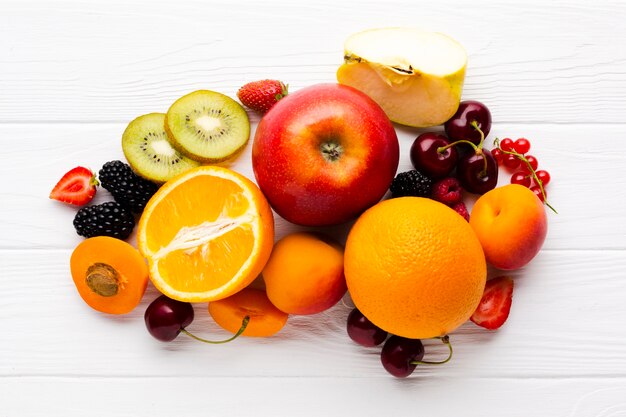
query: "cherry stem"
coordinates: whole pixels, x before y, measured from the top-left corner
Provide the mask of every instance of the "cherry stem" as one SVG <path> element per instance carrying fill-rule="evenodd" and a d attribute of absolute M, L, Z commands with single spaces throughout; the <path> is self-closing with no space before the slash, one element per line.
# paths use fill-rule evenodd
<path fill-rule="evenodd" d="M 539 187 L 543 197 L 545 203 L 555 214 L 559 213 L 548 203 L 546 194 L 542 182 L 538 177 L 535 170 L 525 156 L 521 154 L 514 150 L 508 151 L 501 148 L 499 139 L 495 137 L 494 141 L 494 145 L 504 154 L 513 155 L 523 162 L 526 165 L 534 180 Z"/>
<path fill-rule="evenodd" d="M 460 140 L 455 142 L 454 142 L 447 145 L 446 146 L 438 147 L 437 150 L 438 153 L 442 153 L 449 148 L 450 148 L 458 144 L 463 143 L 470 145 L 474 149 L 475 153 L 479 151 L 479 148 L 472 142 L 468 140 Z"/>
<path fill-rule="evenodd" d="M 480 155 L 483 154 L 482 148 L 484 143 L 485 137 L 484 132 L 480 128 L 475 120 L 470 123 L 473 128 L 478 131 L 481 137 L 479 144 L 477 145 L 470 141 L 465 139 L 459 140 L 445 146 L 436 148 L 438 153 L 442 153 L 449 148 L 458 144 L 462 143 L 469 144 L 473 148 L 476 155 Z M 484 166 L 483 170 L 479 173 L 479 177 L 482 178 L 487 175 L 488 164 L 486 159 L 483 155 L 483 160 Z"/>
<path fill-rule="evenodd" d="M 242 319 L 242 324 L 239 330 L 231 337 L 227 339 L 219 341 L 213 341 L 201 338 L 191 333 L 184 328 L 180 331 L 191 337 L 197 340 L 205 343 L 214 344 L 221 344 L 229 342 L 235 339 L 241 335 L 245 330 L 250 320 L 250 316 L 245 316 L 243 320 Z"/>
<path fill-rule="evenodd" d="M 481 136 L 481 139 L 478 145 L 478 149 L 482 149 L 485 138 L 484 132 L 480 128 L 475 120 L 473 120 L 470 124 L 474 129 L 478 131 Z"/>
<path fill-rule="evenodd" d="M 453 349 L 449 339 L 449 335 L 446 335 L 442 337 L 437 337 L 437 339 L 439 339 L 449 348 L 449 352 L 448 356 L 445 360 L 441 361 L 411 361 L 410 364 L 413 365 L 424 365 L 422 364 L 431 365 L 439 365 L 444 364 L 450 361 L 453 355 Z"/>

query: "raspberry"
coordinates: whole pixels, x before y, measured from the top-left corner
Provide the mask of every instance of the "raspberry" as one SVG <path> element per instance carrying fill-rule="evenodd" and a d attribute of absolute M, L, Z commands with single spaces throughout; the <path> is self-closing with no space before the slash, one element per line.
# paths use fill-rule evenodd
<path fill-rule="evenodd" d="M 135 220 L 131 212 L 124 206 L 116 202 L 106 202 L 102 204 L 84 207 L 79 210 L 76 215 L 73 222 L 75 228 L 78 234 L 87 238 L 97 236 L 108 236 L 120 239 L 126 239 L 131 234 L 135 224 Z"/>
<path fill-rule="evenodd" d="M 409 171 L 397 174 L 391 184 L 390 189 L 393 197 L 411 196 L 424 197 L 430 195 L 432 187 L 432 180 L 427 176 L 416 170 Z"/>
<path fill-rule="evenodd" d="M 459 202 L 450 207 L 461 215 L 465 220 L 469 222 L 469 220 L 470 216 L 468 211 L 467 208 L 463 202 Z"/>
<path fill-rule="evenodd" d="M 462 188 L 458 179 L 450 177 L 439 180 L 435 183 L 432 188 L 431 198 L 447 205 L 452 206 L 458 203 L 462 202 Z"/>
<path fill-rule="evenodd" d="M 98 174 L 101 185 L 110 192 L 118 203 L 125 205 L 134 213 L 141 213 L 149 199 L 158 189 L 157 185 L 135 174 L 129 165 L 118 160 L 105 163 Z"/>

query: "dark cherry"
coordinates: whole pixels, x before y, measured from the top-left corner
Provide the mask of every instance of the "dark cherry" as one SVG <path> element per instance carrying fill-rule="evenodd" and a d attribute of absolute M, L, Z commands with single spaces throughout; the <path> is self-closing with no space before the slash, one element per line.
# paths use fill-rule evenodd
<path fill-rule="evenodd" d="M 357 309 L 355 308 L 350 313 L 347 320 L 347 332 L 350 338 L 355 342 L 366 347 L 372 347 L 381 344 L 387 337 L 388 333 L 375 325 L 368 319 Z"/>
<path fill-rule="evenodd" d="M 491 154 L 489 150 L 484 149 L 479 153 L 472 153 L 461 158 L 457 167 L 457 176 L 464 189 L 472 193 L 483 194 L 495 188 L 498 180 L 498 166 L 496 160 Z"/>
<path fill-rule="evenodd" d="M 456 113 L 444 124 L 445 131 L 448 137 L 451 141 L 466 140 L 478 145 L 481 139 L 479 131 L 472 125 L 472 121 L 476 122 L 477 126 L 481 129 L 485 137 L 489 134 L 492 120 L 490 111 L 485 105 L 477 101 L 470 100 L 461 102 Z"/>
<path fill-rule="evenodd" d="M 435 179 L 445 177 L 453 170 L 457 163 L 458 159 L 458 153 L 454 146 L 447 149 L 441 152 L 437 150 L 452 143 L 443 135 L 431 132 L 427 132 L 418 136 L 413 143 L 410 150 L 410 158 L 414 167 L 421 172 Z"/>
<path fill-rule="evenodd" d="M 191 303 L 182 302 L 168 298 L 163 294 L 152 302 L 146 310 L 144 317 L 147 329 L 152 336 L 161 341 L 168 342 L 176 338 L 183 328 L 187 327 L 194 320 L 194 311 Z"/>
<path fill-rule="evenodd" d="M 413 372 L 417 365 L 410 362 L 415 361 L 422 361 L 424 354 L 424 349 L 423 345 L 419 339 L 410 339 L 401 337 L 394 335 L 389 338 L 384 345 L 381 352 L 381 361 L 384 368 L 392 375 L 399 378 L 403 378 L 407 377 Z"/>

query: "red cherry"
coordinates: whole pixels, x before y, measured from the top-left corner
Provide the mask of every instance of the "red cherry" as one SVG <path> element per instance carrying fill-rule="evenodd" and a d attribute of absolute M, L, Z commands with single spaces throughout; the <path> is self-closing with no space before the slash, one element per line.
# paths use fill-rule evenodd
<path fill-rule="evenodd" d="M 523 138 L 519 138 L 514 142 L 513 147 L 518 153 L 522 154 L 526 154 L 530 149 L 531 145 L 529 141 L 527 139 Z"/>
<path fill-rule="evenodd" d="M 547 171 L 543 170 L 536 171 L 536 173 L 537 178 L 541 181 L 541 182 L 544 188 L 548 183 L 549 183 L 551 179 L 550 175 Z"/>
<path fill-rule="evenodd" d="M 512 139 L 508 138 L 504 138 L 500 143 L 500 147 L 502 150 L 510 152 L 514 150 L 514 146 L 513 148 L 514 143 Z"/>
<path fill-rule="evenodd" d="M 512 184 L 518 184 L 528 188 L 531 184 L 531 180 L 529 176 L 525 173 L 520 171 L 513 174 L 510 180 L 511 185 Z"/>
<path fill-rule="evenodd" d="M 537 185 L 534 186 L 529 189 L 543 202 L 545 201 L 543 193 L 541 192 L 541 188 Z M 547 192 L 546 194 L 546 199 L 547 197 Z M 544 191 L 545 193 L 545 188 Z"/>
<path fill-rule="evenodd" d="M 491 150 L 491 153 L 494 158 L 498 164 L 498 165 L 502 165 L 504 161 L 503 155 L 504 157 L 504 155 L 500 149 L 496 148 L 495 148 Z"/>
<path fill-rule="evenodd" d="M 521 162 L 517 156 L 513 155 L 507 155 L 504 159 L 504 165 L 508 168 L 512 170 L 517 169 L 520 165 Z"/>

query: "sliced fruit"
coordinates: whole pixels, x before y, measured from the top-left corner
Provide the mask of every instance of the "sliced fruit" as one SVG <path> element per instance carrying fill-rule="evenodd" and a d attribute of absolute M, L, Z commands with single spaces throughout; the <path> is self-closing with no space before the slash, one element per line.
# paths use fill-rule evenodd
<path fill-rule="evenodd" d="M 286 323 L 288 318 L 288 314 L 283 312 L 273 305 L 263 290 L 250 288 L 246 288 L 241 291 L 227 298 L 221 300 L 210 302 L 208 306 L 208 311 L 218 325 L 229 332 L 235 333 L 240 330 L 242 321 L 247 315 L 250 318 L 249 323 L 241 335 L 251 337 L 268 337 L 273 335 L 282 329 Z"/>
<path fill-rule="evenodd" d="M 443 123 L 455 114 L 460 101 L 467 62 L 466 52 L 460 44 L 443 34 L 423 31 L 412 28 L 382 28 L 364 31 L 350 36 L 344 44 L 344 64 L 337 70 L 337 78 L 340 83 L 352 86 L 366 93 L 380 105 L 392 121 L 409 126 L 422 127 L 438 125 Z"/>
<path fill-rule="evenodd" d="M 93 172 L 85 167 L 78 166 L 67 172 L 58 182 L 50 193 L 49 198 L 66 203 L 80 206 L 86 204 L 92 200 L 96 192 L 96 186 L 98 183 Z"/>
<path fill-rule="evenodd" d="M 471 321 L 484 328 L 494 330 L 500 327 L 508 318 L 512 302 L 513 285 L 513 280 L 507 276 L 501 276 L 487 281 L 484 293 L 478 307 L 471 317 Z"/>
<path fill-rule="evenodd" d="M 140 302 L 146 289 L 148 280 L 148 269 L 144 260 L 136 249 L 128 243 L 112 237 L 101 236 L 90 238 L 83 241 L 75 248 L 70 259 L 70 267 L 73 280 L 80 295 L 89 306 L 98 311 L 111 314 L 126 314 L 133 310 Z"/>
<path fill-rule="evenodd" d="M 122 136 L 122 149 L 127 160 L 134 171 L 139 175 L 147 179 L 158 183 L 162 183 L 181 173 L 199 165 L 199 163 L 186 157 L 173 147 L 164 128 L 165 114 L 161 113 L 151 113 L 138 117 L 129 123 Z"/>
<path fill-rule="evenodd" d="M 172 104 L 165 117 L 165 128 L 173 144 L 177 149 L 190 158 L 201 162 L 214 163 L 228 159 L 243 149 L 249 139 L 250 127 L 248 116 L 242 106 L 228 96 L 210 90 L 198 90 L 182 97 Z"/>
<path fill-rule="evenodd" d="M 140 251 L 148 259 L 152 283 L 164 294 L 179 301 L 200 302 L 216 300 L 230 296 L 250 284 L 259 274 L 267 261 L 272 249 L 274 234 L 273 216 L 266 199 L 256 185 L 242 175 L 225 168 L 213 166 L 203 166 L 192 169 L 164 184 L 148 203 L 139 222 L 137 241 Z"/>

